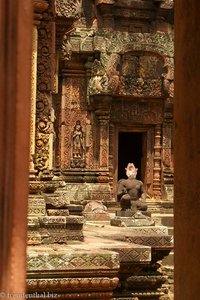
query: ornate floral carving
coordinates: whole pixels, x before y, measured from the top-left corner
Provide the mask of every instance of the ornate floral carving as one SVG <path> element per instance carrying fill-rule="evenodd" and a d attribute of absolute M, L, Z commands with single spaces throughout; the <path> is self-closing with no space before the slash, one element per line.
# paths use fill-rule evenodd
<path fill-rule="evenodd" d="M 162 9 L 173 9 L 174 5 L 174 0 L 163 0 L 163 4 L 162 2 L 160 6 Z"/>
<path fill-rule="evenodd" d="M 56 0 L 55 3 L 56 11 L 57 15 L 63 17 L 63 16 L 67 18 L 79 18 L 81 14 L 82 8 L 82 0 Z"/>
<path fill-rule="evenodd" d="M 53 127 L 52 116 L 53 112 L 51 107 L 50 109 L 50 95 L 47 93 L 42 93 L 38 91 L 37 93 L 36 112 L 37 112 L 36 117 L 36 139 L 35 143 L 36 149 L 35 155 L 33 157 L 34 162 L 37 170 L 40 172 L 48 169 L 49 153 L 49 138 L 50 134 L 54 132 Z"/>
<path fill-rule="evenodd" d="M 53 74 L 54 62 L 53 58 L 54 52 L 54 48 L 53 44 L 54 40 L 53 33 L 54 35 L 53 26 L 53 9 L 51 1 L 48 10 L 43 13 L 43 17 L 41 22 L 38 28 L 38 51 L 37 74 L 37 83 L 36 116 L 36 122 L 35 153 L 33 158 L 36 169 L 40 175 L 45 171 L 49 170 L 50 154 L 51 156 L 50 150 L 52 147 L 51 143 L 52 143 L 51 135 L 54 134 L 53 124 L 54 120 L 54 111 L 52 107 L 52 100 L 51 91 L 53 80 Z"/>
<path fill-rule="evenodd" d="M 149 79 L 145 80 L 142 78 L 122 77 L 121 76 L 120 81 L 119 95 L 128 95 L 136 97 L 162 97 L 162 80 L 160 79 Z"/>

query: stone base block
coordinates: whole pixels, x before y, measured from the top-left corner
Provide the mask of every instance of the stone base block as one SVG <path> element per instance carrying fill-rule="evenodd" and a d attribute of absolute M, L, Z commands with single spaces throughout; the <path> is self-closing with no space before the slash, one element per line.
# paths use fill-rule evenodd
<path fill-rule="evenodd" d="M 42 240 L 42 243 L 47 244 L 62 243 L 66 243 L 69 241 L 83 241 L 84 239 L 83 233 L 82 230 L 74 230 L 63 228 L 41 228 L 40 231 L 41 236 Z"/>
<path fill-rule="evenodd" d="M 137 227 L 148 226 L 152 226 L 154 225 L 154 221 L 152 219 L 148 218 L 143 218 L 125 217 L 116 217 L 112 219 L 111 220 L 111 224 L 112 226 L 125 227 Z"/>
<path fill-rule="evenodd" d="M 57 226 L 61 227 L 61 228 L 66 226 L 66 217 L 62 216 L 46 216 L 44 217 L 39 217 L 40 225 L 42 227 L 52 227 Z"/>
<path fill-rule="evenodd" d="M 69 216 L 69 210 L 67 209 L 47 209 L 47 215 L 50 216 Z"/>
<path fill-rule="evenodd" d="M 108 221 L 110 220 L 110 216 L 109 213 L 84 213 L 84 216 L 86 220 L 91 221 Z"/>
<path fill-rule="evenodd" d="M 45 194 L 44 196 L 47 207 L 51 209 L 52 207 L 52 209 L 63 208 L 67 208 L 67 205 L 69 205 L 69 200 L 61 194 L 57 193 L 54 193 L 50 194 Z"/>
<path fill-rule="evenodd" d="M 165 235 L 142 235 L 138 236 L 132 235 L 131 237 L 128 233 L 126 236 L 126 240 L 132 243 L 142 245 L 150 246 L 153 248 L 160 248 L 173 247 L 173 236 Z"/>
<path fill-rule="evenodd" d="M 81 216 L 83 212 L 83 206 L 81 205 L 71 204 L 67 206 L 68 210 L 69 210 L 69 214 L 72 215 L 77 215 Z"/>

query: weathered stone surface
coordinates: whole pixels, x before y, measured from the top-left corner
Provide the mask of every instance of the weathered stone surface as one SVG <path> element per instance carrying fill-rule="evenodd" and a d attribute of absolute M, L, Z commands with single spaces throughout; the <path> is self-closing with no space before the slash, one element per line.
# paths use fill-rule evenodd
<path fill-rule="evenodd" d="M 86 220 L 91 221 L 109 221 L 110 219 L 110 218 L 109 214 L 105 212 L 101 213 L 88 213 L 90 212 L 86 213 L 84 212 L 83 214 Z"/>
<path fill-rule="evenodd" d="M 63 227 L 64 226 L 65 228 L 66 222 L 66 217 L 62 216 L 46 216 L 44 217 L 39 217 L 39 220 L 42 227 L 44 227 L 59 226 Z"/>
<path fill-rule="evenodd" d="M 27 237 L 27 244 L 30 245 L 38 245 L 42 243 L 42 239 L 40 233 L 37 231 L 32 230 L 28 232 Z"/>
<path fill-rule="evenodd" d="M 39 219 L 38 217 L 29 217 L 28 215 L 28 228 L 32 229 L 36 229 L 39 228 L 40 224 Z"/>
<path fill-rule="evenodd" d="M 53 194 L 44 194 L 44 198 L 46 203 L 48 206 L 48 207 L 55 208 L 67 208 L 68 203 L 69 205 L 69 201 L 65 196 L 55 193 Z"/>
<path fill-rule="evenodd" d="M 97 201 L 90 201 L 85 207 L 83 213 L 83 214 L 87 221 L 88 220 L 96 220 L 103 221 L 110 220 L 110 216 L 108 212 L 107 213 L 107 208 L 106 206 L 101 203 L 103 202 Z"/>
<path fill-rule="evenodd" d="M 67 209 L 47 209 L 47 212 L 48 216 L 69 216 L 69 210 Z"/>
<path fill-rule="evenodd" d="M 127 235 L 126 238 L 126 240 L 132 243 L 143 245 L 147 245 L 152 247 L 153 248 L 162 248 L 173 247 L 173 237 L 168 235 L 151 235 L 133 236 Z"/>
<path fill-rule="evenodd" d="M 56 0 L 55 2 L 56 12 L 59 17 L 72 18 L 76 18 L 80 17 L 81 12 L 82 0 L 75 0 L 77 1 L 71 0 Z"/>
<path fill-rule="evenodd" d="M 72 216 L 68 216 L 66 219 L 66 224 L 80 225 L 84 223 L 84 217 L 82 216 L 70 215 Z"/>
<path fill-rule="evenodd" d="M 139 219 L 138 217 L 138 219 L 131 217 L 116 217 L 112 219 L 111 220 L 111 224 L 112 226 L 127 227 L 136 227 L 149 226 L 153 226 L 155 224 L 153 220 L 149 218 L 145 218 Z"/>
<path fill-rule="evenodd" d="M 119 267 L 119 255 L 115 252 L 103 250 L 91 249 L 87 248 L 87 250 L 75 249 L 74 250 L 72 246 L 68 246 L 68 248 L 54 245 L 56 246 L 44 246 L 28 247 L 27 264 L 28 270 L 29 272 L 38 270 L 45 271 L 56 271 L 61 270 L 66 272 L 74 269 L 74 271 L 83 270 L 83 271 L 92 270 L 102 269 L 106 270 L 106 269 L 118 271 Z"/>
<path fill-rule="evenodd" d="M 46 213 L 46 208 L 45 201 L 43 197 L 44 196 L 36 195 L 29 195 L 28 204 L 28 215 L 31 216 L 44 216 Z"/>

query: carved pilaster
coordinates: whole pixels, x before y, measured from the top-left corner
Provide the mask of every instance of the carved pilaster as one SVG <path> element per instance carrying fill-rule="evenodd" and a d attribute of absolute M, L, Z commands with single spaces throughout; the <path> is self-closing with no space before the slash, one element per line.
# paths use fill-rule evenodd
<path fill-rule="evenodd" d="M 97 112 L 99 123 L 100 129 L 99 127 L 100 133 L 100 143 L 99 162 L 100 168 L 104 169 L 108 169 L 109 165 L 108 166 L 109 160 L 109 120 L 110 118 L 108 113 L 103 114 L 102 112 Z"/>
<path fill-rule="evenodd" d="M 32 62 L 31 83 L 31 104 L 30 125 L 30 167 L 29 165 L 30 173 L 30 177 L 34 177 L 35 173 L 33 159 L 35 155 L 35 149 L 36 119 L 36 104 L 37 82 L 37 67 L 38 45 L 38 30 L 37 25 L 38 27 L 40 23 L 42 18 L 42 12 L 43 12 L 47 9 L 49 5 L 47 1 L 43 0 L 35 0 L 33 1 L 34 13 L 33 27 L 32 48 Z"/>
<path fill-rule="evenodd" d="M 52 98 L 51 94 L 53 85 L 54 57 L 54 34 L 53 11 L 53 6 L 51 2 L 49 2 L 49 6 L 47 10 L 42 14 L 42 19 L 38 28 L 38 51 L 37 74 L 37 90 L 36 113 L 36 139 L 35 146 L 36 144 L 34 159 L 35 167 L 37 171 L 41 176 L 43 172 L 49 173 L 50 170 L 52 170 L 52 162 L 51 158 L 53 155 L 52 151 L 53 147 L 53 138 L 52 136 L 54 132 L 53 130 L 54 114 L 52 106 Z"/>
<path fill-rule="evenodd" d="M 154 152 L 154 159 L 153 178 L 153 193 L 155 198 L 160 198 L 161 194 L 161 152 L 162 148 L 161 143 L 161 126 L 160 124 L 155 126 L 155 133 Z"/>

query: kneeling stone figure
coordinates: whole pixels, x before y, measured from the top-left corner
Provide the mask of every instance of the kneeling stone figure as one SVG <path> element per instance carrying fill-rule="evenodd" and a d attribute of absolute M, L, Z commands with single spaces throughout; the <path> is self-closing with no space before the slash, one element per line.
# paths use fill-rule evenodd
<path fill-rule="evenodd" d="M 135 167 L 133 163 L 128 163 L 127 167 L 125 168 L 128 179 L 122 179 L 118 181 L 117 199 L 120 203 L 121 209 L 123 211 L 127 210 L 131 210 L 133 216 L 134 215 L 139 215 L 143 212 L 145 215 L 149 214 L 145 211 L 147 211 L 147 205 L 145 201 L 146 199 L 146 193 L 142 181 L 137 180 L 136 178 L 138 169 L 136 168 Z"/>

